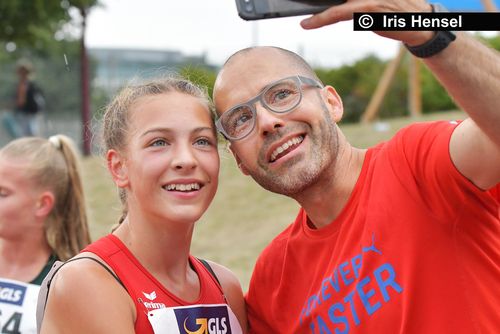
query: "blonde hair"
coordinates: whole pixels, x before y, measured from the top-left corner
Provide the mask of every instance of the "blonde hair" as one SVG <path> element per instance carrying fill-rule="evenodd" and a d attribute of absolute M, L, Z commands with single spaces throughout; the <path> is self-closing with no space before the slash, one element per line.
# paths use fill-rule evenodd
<path fill-rule="evenodd" d="M 28 162 L 27 174 L 38 187 L 49 189 L 53 192 L 55 199 L 55 204 L 45 223 L 45 228 L 47 241 L 53 252 L 60 260 L 66 260 L 72 257 L 90 243 L 90 239 L 84 194 L 78 157 L 73 142 L 69 137 L 62 135 L 55 135 L 48 139 L 35 137 L 27 137 L 14 140 L 0 150 L 0 154 L 9 158 L 19 158 Z"/>
<path fill-rule="evenodd" d="M 210 113 L 213 122 L 215 122 L 215 114 L 213 106 L 206 90 L 188 80 L 176 75 L 171 75 L 136 84 L 131 84 L 122 89 L 106 107 L 103 118 L 103 145 L 104 152 L 114 149 L 119 152 L 123 152 L 128 143 L 127 136 L 129 127 L 130 113 L 131 108 L 137 100 L 144 97 L 158 95 L 173 92 L 183 93 L 200 99 L 205 104 Z M 123 206 L 123 212 L 118 224 L 124 221 L 127 214 L 126 199 L 126 191 L 119 188 L 119 196 Z M 214 134 L 216 133 L 215 126 L 213 123 Z"/>

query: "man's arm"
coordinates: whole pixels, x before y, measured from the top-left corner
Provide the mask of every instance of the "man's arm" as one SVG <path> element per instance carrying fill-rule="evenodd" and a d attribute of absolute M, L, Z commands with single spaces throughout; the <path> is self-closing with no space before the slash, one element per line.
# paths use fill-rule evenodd
<path fill-rule="evenodd" d="M 500 181 L 500 56 L 498 52 L 489 48 L 465 33 L 459 33 L 456 40 L 440 53 L 432 57 L 424 59 L 424 61 L 458 104 L 471 118 L 462 123 L 453 134 L 450 143 L 450 153 L 453 161 L 461 173 L 482 189 L 488 189 Z"/>
<path fill-rule="evenodd" d="M 452 160 L 460 172 L 480 188 L 487 189 L 500 182 L 500 56 L 498 52 L 486 46 L 466 33 L 458 33 L 456 40 L 438 54 L 424 59 L 425 64 L 427 65 L 457 103 L 472 118 L 463 122 L 456 130 L 452 136 L 450 144 L 450 152 Z M 423 0 L 409 1 L 393 0 L 383 1 L 349 0 L 344 5 L 336 6 L 303 21 L 302 26 L 307 29 L 311 29 L 338 22 L 351 19 L 354 12 L 402 12 L 413 11 L 430 12 L 432 7 Z M 433 32 L 423 31 L 406 32 L 394 31 L 376 32 L 382 36 L 400 41 L 413 46 L 423 44 L 432 37 Z"/>

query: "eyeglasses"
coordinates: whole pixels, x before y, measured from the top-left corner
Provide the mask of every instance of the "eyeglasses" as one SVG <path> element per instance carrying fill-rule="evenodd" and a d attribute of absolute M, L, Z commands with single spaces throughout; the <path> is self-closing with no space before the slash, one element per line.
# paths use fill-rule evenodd
<path fill-rule="evenodd" d="M 223 113 L 216 122 L 217 129 L 229 140 L 239 140 L 244 138 L 252 132 L 256 124 L 256 111 L 255 104 L 260 101 L 261 105 L 268 110 L 275 113 L 283 114 L 291 111 L 299 105 L 303 96 L 302 89 L 303 84 L 318 88 L 323 88 L 323 85 L 315 80 L 305 77 L 296 75 L 279 80 L 268 85 L 256 96 L 245 103 L 240 104 Z"/>

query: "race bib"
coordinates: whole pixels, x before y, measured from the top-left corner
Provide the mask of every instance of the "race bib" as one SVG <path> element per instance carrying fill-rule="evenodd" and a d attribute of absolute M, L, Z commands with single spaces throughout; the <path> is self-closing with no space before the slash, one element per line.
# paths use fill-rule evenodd
<path fill-rule="evenodd" d="M 236 317 L 230 308 L 225 304 L 214 304 L 212 305 L 197 305 L 161 308 L 148 312 L 148 318 L 153 328 L 155 334 L 221 334 L 241 334 L 242 330 Z"/>
<path fill-rule="evenodd" d="M 1 278 L 0 279 L 0 334 L 36 334 L 36 307 L 38 295 L 40 287 L 37 285 Z"/>

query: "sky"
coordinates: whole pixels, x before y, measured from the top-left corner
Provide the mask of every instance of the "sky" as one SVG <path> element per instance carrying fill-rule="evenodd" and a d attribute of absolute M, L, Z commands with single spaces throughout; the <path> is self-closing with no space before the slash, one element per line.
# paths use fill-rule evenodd
<path fill-rule="evenodd" d="M 300 27 L 299 22 L 306 16 L 252 21 L 246 21 L 238 17 L 235 0 L 100 0 L 102 6 L 92 9 L 88 17 L 86 43 L 90 47 L 134 48 L 179 51 L 186 55 L 197 56 L 205 54 L 209 63 L 219 66 L 234 52 L 242 48 L 255 45 L 272 45 L 282 47 L 299 53 L 314 67 L 335 67 L 345 64 L 351 64 L 371 53 L 385 60 L 393 58 L 397 53 L 399 42 L 383 38 L 371 32 L 353 31 L 353 21 L 344 22 L 318 29 L 306 31 Z M 440 0 L 451 10 L 481 10 L 482 6 L 481 0 Z M 500 0 L 494 0 L 496 6 L 500 6 Z"/>
<path fill-rule="evenodd" d="M 385 39 L 371 32 L 353 32 L 352 21 L 344 22 L 335 25 L 307 31 L 301 28 L 298 22 L 305 17 L 280 18 L 255 21 L 245 21 L 238 16 L 234 0 L 101 0 L 102 6 L 92 10 L 88 16 L 86 42 L 88 47 L 134 48 L 162 50 L 177 50 L 186 55 L 206 55 L 208 62 L 215 65 L 220 65 L 234 52 L 242 48 L 254 45 L 272 45 L 281 47 L 300 53 L 313 67 L 335 67 L 345 64 L 350 64 L 370 54 L 374 54 L 383 59 L 390 59 L 396 55 L 399 44 L 395 41 Z"/>

